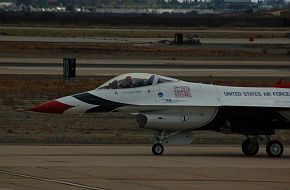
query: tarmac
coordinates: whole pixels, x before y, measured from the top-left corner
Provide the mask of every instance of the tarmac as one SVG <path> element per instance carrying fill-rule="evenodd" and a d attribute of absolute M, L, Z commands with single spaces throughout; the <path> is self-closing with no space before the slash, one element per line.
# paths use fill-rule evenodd
<path fill-rule="evenodd" d="M 123 60 L 106 59 L 102 60 L 77 60 L 77 76 L 108 76 L 134 72 L 142 72 L 152 73 L 169 76 L 216 76 L 229 77 L 233 76 L 248 77 L 282 77 L 286 78 L 290 76 L 290 66 L 289 61 L 231 61 L 204 61 L 182 60 L 174 61 L 176 60 L 129 60 L 131 59 Z M 63 71 L 61 59 L 40 59 L 22 58 L 24 59 L 16 58 L 0 58 L 0 74 L 38 74 L 61 75 Z"/>
<path fill-rule="evenodd" d="M 132 190 L 136 189 L 141 190 L 150 189 L 154 190 L 179 189 L 226 189 L 245 190 L 243 189 L 268 190 L 273 189 L 278 190 L 289 189 L 290 181 L 290 148 L 285 148 L 283 157 L 279 158 L 268 158 L 262 146 L 259 153 L 256 157 L 245 157 L 241 152 L 240 147 L 236 146 L 193 145 L 181 146 L 166 146 L 164 156 L 153 156 L 151 152 L 151 145 L 60 145 L 56 146 L 14 145 L 2 145 L 0 148 L 0 190 L 30 190 L 37 189 L 46 190 L 56 189 L 60 190 L 67 189 L 73 190 L 80 189 L 114 190 L 112 189 L 125 190 Z"/>

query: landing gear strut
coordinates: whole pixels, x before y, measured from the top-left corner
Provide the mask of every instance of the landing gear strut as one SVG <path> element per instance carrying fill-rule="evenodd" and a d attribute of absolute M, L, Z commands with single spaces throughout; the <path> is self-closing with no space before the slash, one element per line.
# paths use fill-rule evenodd
<path fill-rule="evenodd" d="M 152 147 L 152 153 L 155 155 L 162 155 L 164 151 L 164 146 L 162 145 L 162 141 L 165 137 L 165 131 L 156 131 L 156 133 L 153 137 L 153 140 L 155 144 Z"/>
<path fill-rule="evenodd" d="M 164 151 L 164 149 L 163 145 L 166 144 L 190 144 L 192 141 L 192 132 L 190 131 L 171 131 L 159 130 L 155 130 L 153 134 L 153 140 L 154 144 L 152 148 L 152 151 L 154 155 L 162 155 Z"/>
<path fill-rule="evenodd" d="M 251 137 L 247 137 L 247 139 L 243 142 L 242 146 L 242 150 L 245 155 L 248 156 L 253 156 L 257 154 L 259 150 L 259 142 L 257 141 L 261 141 L 264 139 L 260 136 L 255 136 Z M 283 153 L 284 149 L 282 144 L 280 141 L 276 140 L 270 140 L 270 136 L 266 136 L 266 142 L 267 146 L 266 147 L 266 151 L 269 157 L 280 157 Z"/>

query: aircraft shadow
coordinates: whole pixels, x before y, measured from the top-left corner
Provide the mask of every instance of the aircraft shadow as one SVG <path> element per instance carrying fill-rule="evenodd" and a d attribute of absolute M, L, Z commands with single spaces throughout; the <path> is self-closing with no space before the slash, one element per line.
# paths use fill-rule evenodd
<path fill-rule="evenodd" d="M 235 158 L 260 158 L 277 159 L 289 159 L 290 157 L 290 155 L 285 155 L 281 157 L 277 158 L 273 158 L 268 156 L 265 154 L 258 155 L 254 156 L 245 156 L 245 155 L 241 153 L 242 154 L 230 153 L 222 153 L 218 154 L 214 153 L 215 154 L 207 153 L 201 153 L 183 154 L 166 154 L 166 153 L 162 156 L 166 156 L 183 157 L 209 157 L 230 158 L 228 157 Z"/>

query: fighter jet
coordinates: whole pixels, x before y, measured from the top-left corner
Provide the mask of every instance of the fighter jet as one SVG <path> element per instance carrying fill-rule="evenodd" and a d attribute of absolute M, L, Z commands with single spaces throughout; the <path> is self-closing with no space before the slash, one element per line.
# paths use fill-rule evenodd
<path fill-rule="evenodd" d="M 33 107 L 29 111 L 60 114 L 81 113 L 110 112 L 125 112 L 133 114 L 140 128 L 149 129 L 153 131 L 153 144 L 152 151 L 154 155 L 162 155 L 164 151 L 164 145 L 169 144 L 191 144 L 193 140 L 193 132 L 199 130 L 211 130 L 228 134 L 239 134 L 243 135 L 247 138 L 242 144 L 242 150 L 245 155 L 249 156 L 253 156 L 257 154 L 259 150 L 259 144 L 266 142 L 266 152 L 271 157 L 280 157 L 283 153 L 283 146 L 281 142 L 271 138 L 277 130 L 290 128 L 290 89 L 286 88 L 264 87 L 241 87 L 225 86 L 197 83 L 193 83 L 154 74 L 142 73 L 127 73 L 114 78 L 93 90 L 53 100 Z"/>

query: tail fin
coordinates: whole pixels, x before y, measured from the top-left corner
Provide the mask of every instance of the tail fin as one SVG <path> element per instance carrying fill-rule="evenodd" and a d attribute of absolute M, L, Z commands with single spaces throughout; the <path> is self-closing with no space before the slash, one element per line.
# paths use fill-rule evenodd
<path fill-rule="evenodd" d="M 284 81 L 283 79 L 279 79 L 279 81 L 277 81 L 277 83 L 273 85 L 273 87 L 280 88 L 290 88 L 290 82 Z"/>

